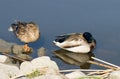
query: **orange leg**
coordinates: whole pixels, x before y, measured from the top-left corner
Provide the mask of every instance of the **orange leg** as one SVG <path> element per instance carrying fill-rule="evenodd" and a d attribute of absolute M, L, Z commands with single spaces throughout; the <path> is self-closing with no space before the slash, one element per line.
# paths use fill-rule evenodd
<path fill-rule="evenodd" d="M 25 52 L 29 52 L 30 50 L 30 49 L 27 43 L 23 46 Z"/>

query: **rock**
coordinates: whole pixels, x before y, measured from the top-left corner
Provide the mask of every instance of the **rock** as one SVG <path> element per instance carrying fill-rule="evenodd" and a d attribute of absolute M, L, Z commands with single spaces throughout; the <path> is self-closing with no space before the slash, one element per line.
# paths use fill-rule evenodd
<path fill-rule="evenodd" d="M 49 75 L 51 74 L 48 75 L 40 76 L 33 79 L 64 79 L 59 76 L 55 75 Z"/>
<path fill-rule="evenodd" d="M 0 55 L 0 63 L 3 63 L 7 65 L 11 65 L 18 66 L 20 64 L 18 63 L 14 63 L 13 64 L 14 60 L 10 58 L 9 57 L 4 55 Z"/>
<path fill-rule="evenodd" d="M 26 61 L 24 62 L 20 65 L 20 75 L 25 74 L 32 73 L 30 72 L 34 70 L 33 64 L 32 66 L 31 62 L 27 61 Z"/>
<path fill-rule="evenodd" d="M 2 69 L 0 69 L 0 79 L 9 79 L 9 75 L 6 73 L 8 72 L 6 72 Z M 3 72 L 4 72 L 4 73 L 3 74 Z"/>
<path fill-rule="evenodd" d="M 85 77 L 86 76 L 83 72 L 75 71 L 76 72 L 69 73 L 64 76 L 68 77 L 70 79 L 77 79 L 81 77 Z"/>
<path fill-rule="evenodd" d="M 26 54 L 19 54 L 15 56 L 18 57 L 24 60 L 25 60 L 29 61 L 33 59 L 32 57 Z"/>
<path fill-rule="evenodd" d="M 47 78 L 52 79 L 69 79 L 63 75 L 60 73 L 59 74 L 59 69 L 56 63 L 53 61 L 47 56 L 44 56 L 36 58 L 31 61 L 24 61 L 20 66 L 20 70 L 17 66 L 9 65 L 8 65 L 0 63 L 0 74 L 1 74 L 0 78 L 3 79 L 10 79 L 8 78 L 15 79 L 49 79 Z"/>
<path fill-rule="evenodd" d="M 44 47 L 42 47 L 37 50 L 38 51 L 38 55 L 39 57 L 44 56 L 45 56 L 46 50 Z"/>
<path fill-rule="evenodd" d="M 49 79 L 47 78 L 52 79 L 67 79 L 67 78 L 59 73 L 59 69 L 57 65 L 54 61 L 50 60 L 51 59 L 47 56 L 41 56 L 43 57 L 39 57 L 32 60 L 31 62 L 27 61 L 23 62 L 20 67 L 20 74 L 18 75 L 25 75 L 25 74 L 30 75 L 28 76 L 33 78 L 31 79 Z"/>
<path fill-rule="evenodd" d="M 30 47 L 29 46 L 30 50 L 31 51 L 25 52 L 25 51 L 23 47 L 25 45 L 13 45 L 12 48 L 12 53 L 17 54 L 15 55 L 23 54 L 27 54 L 28 55 L 32 53 L 33 51 L 34 50 Z"/>
<path fill-rule="evenodd" d="M 21 45 L 13 45 L 12 48 L 12 52 L 15 54 L 21 54 L 21 53 L 23 50 L 23 46 Z"/>
<path fill-rule="evenodd" d="M 39 71 L 43 71 L 46 72 L 42 75 L 38 77 L 32 78 L 35 79 L 49 79 L 47 78 L 52 79 L 66 79 L 68 78 L 62 75 L 57 71 L 55 69 L 49 68 L 44 68 L 41 70 Z"/>
<path fill-rule="evenodd" d="M 4 55 L 0 55 L 0 61 L 1 63 L 5 63 L 9 61 L 9 58 L 8 57 Z"/>
<path fill-rule="evenodd" d="M 26 53 L 24 53 L 24 51 L 23 51 L 23 45 L 18 45 L 14 43 L 10 43 L 2 39 L 0 39 L 0 51 L 3 54 L 3 53 L 6 53 L 6 54 L 11 55 L 11 54 L 15 56 L 25 59 L 25 60 L 31 60 L 33 58 L 30 56 L 28 54 L 30 54 L 34 50 L 31 48 L 31 51 L 27 52 L 27 54 Z M 23 54 L 24 53 L 24 54 Z"/>
<path fill-rule="evenodd" d="M 27 61 L 23 62 L 20 67 L 20 69 L 21 73 L 26 74 L 30 72 L 31 71 L 33 71 L 39 68 L 49 67 L 54 69 L 58 70 L 58 66 L 57 65 L 54 61 L 50 60 L 50 58 L 46 56 L 41 56 L 43 57 L 39 57 L 32 60 L 31 62 Z"/>
<path fill-rule="evenodd" d="M 15 43 L 9 43 L 6 41 L 2 39 L 0 39 L 0 52 L 4 52 L 8 53 L 11 52 L 12 45 L 15 45 Z"/>
<path fill-rule="evenodd" d="M 120 70 L 118 71 L 114 71 L 110 74 L 108 79 L 120 79 Z"/>
<path fill-rule="evenodd" d="M 0 75 L 1 73 L 0 78 L 3 79 L 8 79 L 17 75 L 19 72 L 19 68 L 17 66 L 4 64 L 0 63 Z M 3 74 L 3 72 L 4 72 L 4 73 Z M 10 78 L 8 78 L 8 77 L 9 77 Z"/>
<path fill-rule="evenodd" d="M 49 59 L 51 58 L 47 56 L 43 56 L 41 57 L 36 58 L 31 61 L 32 65 L 34 65 L 35 68 L 45 67 L 49 67 L 54 69 L 59 70 L 58 66 L 57 66 L 56 62 L 55 62 Z"/>

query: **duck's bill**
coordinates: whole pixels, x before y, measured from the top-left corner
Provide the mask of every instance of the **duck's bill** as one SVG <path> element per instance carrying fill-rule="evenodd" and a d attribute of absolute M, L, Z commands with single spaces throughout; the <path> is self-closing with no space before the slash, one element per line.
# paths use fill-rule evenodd
<path fill-rule="evenodd" d="M 10 26 L 8 29 L 8 31 L 13 31 L 13 28 Z"/>

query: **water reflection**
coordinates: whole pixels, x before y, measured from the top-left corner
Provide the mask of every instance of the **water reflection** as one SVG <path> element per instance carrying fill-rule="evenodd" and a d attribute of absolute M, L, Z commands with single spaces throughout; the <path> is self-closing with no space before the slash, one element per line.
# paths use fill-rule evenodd
<path fill-rule="evenodd" d="M 90 60 L 92 61 L 94 60 L 90 58 L 95 55 L 91 52 L 87 53 L 75 53 L 61 49 L 58 50 L 55 50 L 54 53 L 57 57 L 61 59 L 66 63 L 78 66 L 80 66 L 81 69 L 89 69 L 91 64 L 89 63 L 86 62 Z"/>

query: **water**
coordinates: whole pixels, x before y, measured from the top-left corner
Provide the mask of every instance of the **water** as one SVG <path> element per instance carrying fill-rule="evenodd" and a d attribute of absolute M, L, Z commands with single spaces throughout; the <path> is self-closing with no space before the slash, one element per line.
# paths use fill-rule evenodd
<path fill-rule="evenodd" d="M 120 26 L 120 4 L 119 6 L 120 2 L 119 0 L 72 0 L 3 0 L 1 1 L 0 2 L 0 28 L 1 26 L 0 33 L 0 38 L 10 42 L 14 42 L 19 44 L 23 44 L 11 33 L 7 30 L 11 23 L 12 23 L 16 20 L 26 21 L 26 22 L 30 21 L 34 21 L 35 22 L 40 26 L 41 36 L 40 40 L 34 43 L 30 43 L 30 47 L 31 46 L 36 50 L 40 47 L 42 46 L 46 48 L 47 48 L 47 55 L 49 55 L 53 60 L 57 61 L 57 62 L 60 67 L 60 69 L 71 68 L 80 68 L 75 66 L 66 64 L 62 61 L 58 59 L 53 57 L 55 55 L 51 52 L 54 50 L 59 48 L 53 46 L 52 41 L 54 40 L 54 36 L 67 33 L 82 32 L 89 31 L 94 36 L 97 41 L 97 46 L 95 50 L 94 51 L 95 56 L 99 58 L 117 65 L 120 65 L 119 59 L 120 53 L 120 46 L 119 48 L 120 42 L 119 43 L 120 37 L 120 30 L 119 32 Z M 91 68 L 99 68 L 98 66 L 92 65 Z M 34 52 L 33 57 L 36 57 L 36 55 Z"/>

